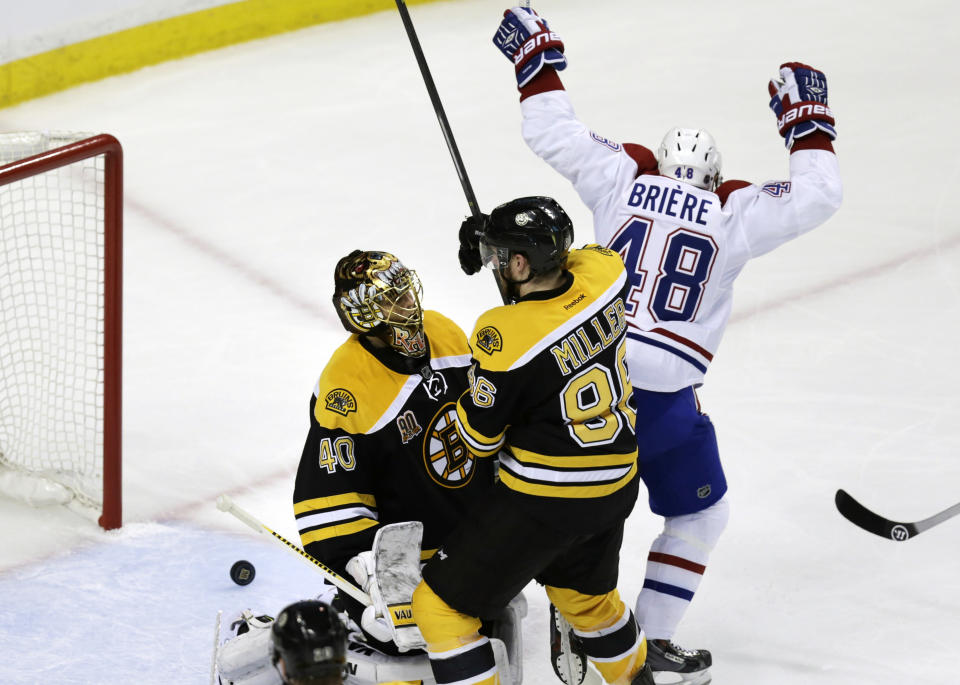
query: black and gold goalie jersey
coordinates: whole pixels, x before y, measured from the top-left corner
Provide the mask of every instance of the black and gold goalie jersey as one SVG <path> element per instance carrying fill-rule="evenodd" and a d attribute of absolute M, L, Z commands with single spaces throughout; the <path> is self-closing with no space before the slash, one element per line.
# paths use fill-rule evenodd
<path fill-rule="evenodd" d="M 294 510 L 304 550 L 346 577 L 345 562 L 360 552 L 371 548 L 377 525 L 416 519 L 424 523 L 423 554 L 428 557 L 457 524 L 474 501 L 485 495 L 493 482 L 493 466 L 488 459 L 479 460 L 465 446 L 455 428 L 456 400 L 466 390 L 470 353 L 464 333 L 456 324 L 436 312 L 426 311 L 424 321 L 429 360 L 404 357 L 392 351 L 375 348 L 365 339 L 354 335 L 336 350 L 321 376 L 310 403 L 311 424 L 298 469 L 294 495 Z"/>
<path fill-rule="evenodd" d="M 500 481 L 526 503 L 529 514 L 575 530 L 596 531 L 627 515 L 636 500 L 638 485 L 631 388 L 626 363 L 626 337 L 625 298 L 629 288 L 620 255 L 597 245 L 570 252 L 561 288 L 527 295 L 514 304 L 495 308 L 480 316 L 471 339 L 474 363 L 471 372 L 471 390 L 458 400 L 458 427 L 469 448 L 483 457 L 500 452 Z"/>

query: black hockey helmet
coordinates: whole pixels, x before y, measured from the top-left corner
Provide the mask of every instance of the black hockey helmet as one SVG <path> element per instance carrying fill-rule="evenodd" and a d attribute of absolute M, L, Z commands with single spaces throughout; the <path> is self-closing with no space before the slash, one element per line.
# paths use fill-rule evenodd
<path fill-rule="evenodd" d="M 329 604 L 316 600 L 304 600 L 290 605 L 283 609 L 273 623 L 271 630 L 272 660 L 274 665 L 283 660 L 284 683 L 303 682 L 344 674 L 346 667 L 347 629 L 337 613 Z"/>
<path fill-rule="evenodd" d="M 574 235 L 573 224 L 561 206 L 552 198 L 541 196 L 521 197 L 500 205 L 492 211 L 480 239 L 480 251 L 484 266 L 504 272 L 512 254 L 521 252 L 529 261 L 532 277 L 564 266 Z"/>

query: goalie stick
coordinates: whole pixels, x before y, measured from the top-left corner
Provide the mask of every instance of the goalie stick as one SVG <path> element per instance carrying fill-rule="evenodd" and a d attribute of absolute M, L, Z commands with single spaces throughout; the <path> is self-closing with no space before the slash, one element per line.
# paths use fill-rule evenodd
<path fill-rule="evenodd" d="M 868 509 L 842 489 L 838 489 L 835 496 L 835 504 L 840 513 L 847 519 L 859 527 L 876 535 L 900 542 L 905 541 L 938 524 L 960 514 L 960 502 L 928 518 L 913 523 L 892 521 L 877 514 Z"/>
<path fill-rule="evenodd" d="M 345 579 L 299 547 L 271 529 L 240 507 L 225 493 L 217 497 L 216 504 L 219 510 L 229 513 L 259 533 L 266 535 L 283 545 L 287 550 L 312 566 L 315 570 L 319 572 L 331 583 L 363 604 L 368 606 L 372 604 L 371 598 L 359 588 Z"/>
<path fill-rule="evenodd" d="M 217 612 L 215 627 L 213 650 L 210 674 L 210 685 L 216 685 L 216 679 L 218 667 L 217 662 L 219 653 L 221 625 L 223 611 L 221 610 Z"/>

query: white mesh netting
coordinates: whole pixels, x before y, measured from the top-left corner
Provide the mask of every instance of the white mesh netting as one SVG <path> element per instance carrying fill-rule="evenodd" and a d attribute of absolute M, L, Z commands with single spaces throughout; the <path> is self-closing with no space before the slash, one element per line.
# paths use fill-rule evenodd
<path fill-rule="evenodd" d="M 102 502 L 103 439 L 104 241 L 104 159 L 102 155 L 0 186 L 0 490 L 35 504 L 71 500 L 99 509 Z M 0 133 L 0 166 L 89 137 L 79 133 Z"/>

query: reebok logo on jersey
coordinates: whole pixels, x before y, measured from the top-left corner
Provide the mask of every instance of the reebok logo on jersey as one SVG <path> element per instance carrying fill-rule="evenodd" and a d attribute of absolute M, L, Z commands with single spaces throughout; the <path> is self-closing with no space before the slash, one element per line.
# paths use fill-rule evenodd
<path fill-rule="evenodd" d="M 495 327 L 487 326 L 477 332 L 477 347 L 488 355 L 492 355 L 494 352 L 501 351 L 503 343 L 501 334 Z"/>
<path fill-rule="evenodd" d="M 566 311 L 575 306 L 585 299 L 585 293 L 579 293 L 581 294 L 569 303 L 562 306 Z"/>
<path fill-rule="evenodd" d="M 340 387 L 329 392 L 325 397 L 325 406 L 327 410 L 346 416 L 351 412 L 357 411 L 357 404 L 353 395 L 348 391 Z"/>

